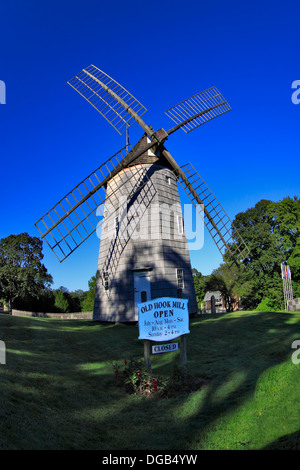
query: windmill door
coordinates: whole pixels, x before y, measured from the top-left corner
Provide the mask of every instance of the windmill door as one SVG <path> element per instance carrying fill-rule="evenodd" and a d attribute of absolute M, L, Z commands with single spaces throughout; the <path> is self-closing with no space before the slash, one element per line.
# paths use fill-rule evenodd
<path fill-rule="evenodd" d="M 138 309 L 137 304 L 143 302 L 149 301 L 151 298 L 150 274 L 148 271 L 147 271 L 143 271 L 139 272 L 135 272 L 134 275 L 134 286 L 135 308 L 135 321 L 138 321 Z"/>

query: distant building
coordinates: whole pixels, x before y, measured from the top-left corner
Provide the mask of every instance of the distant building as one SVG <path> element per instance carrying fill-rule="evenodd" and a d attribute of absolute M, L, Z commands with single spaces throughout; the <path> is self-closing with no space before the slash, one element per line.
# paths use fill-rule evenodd
<path fill-rule="evenodd" d="M 214 296 L 215 302 L 215 307 L 216 313 L 221 313 L 226 312 L 226 304 L 225 299 L 220 291 L 207 291 L 204 298 L 205 306 L 205 311 L 202 313 L 211 313 L 212 304 L 211 303 L 212 296 Z M 235 311 L 239 309 L 239 300 L 237 296 L 235 296 L 235 302 L 233 305 L 233 311 Z"/>
<path fill-rule="evenodd" d="M 211 300 L 214 295 L 215 300 L 215 304 L 216 312 L 219 313 L 226 312 L 225 301 L 220 291 L 207 291 L 204 298 L 205 305 L 205 309 L 206 313 L 211 313 L 211 308 L 212 308 L 211 304 Z"/>

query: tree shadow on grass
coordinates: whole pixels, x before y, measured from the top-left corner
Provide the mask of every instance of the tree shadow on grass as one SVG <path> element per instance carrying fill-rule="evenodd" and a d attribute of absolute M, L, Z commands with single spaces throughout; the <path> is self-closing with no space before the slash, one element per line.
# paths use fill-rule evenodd
<path fill-rule="evenodd" d="M 264 447 L 264 450 L 300 450 L 300 430 L 295 432 L 281 437 L 275 441 L 268 445 Z"/>
<path fill-rule="evenodd" d="M 132 325 L 99 324 L 85 321 L 8 318 L 1 332 L 3 339 L 7 339 L 7 365 L 1 369 L 1 401 L 0 405 L 2 448 L 65 449 L 75 448 L 90 449 L 166 450 L 195 449 L 205 447 L 205 436 L 215 428 L 217 440 L 219 427 L 226 426 L 224 419 L 254 397 L 259 379 L 264 372 L 288 360 L 292 354 L 291 343 L 296 339 L 300 324 L 288 321 L 297 318 L 289 313 L 239 313 L 197 317 L 190 322 L 190 334 L 187 339 L 188 357 L 188 372 L 211 379 L 209 385 L 201 391 L 190 394 L 182 394 L 173 399 L 155 400 L 126 395 L 115 380 L 112 365 L 113 361 L 121 363 L 131 355 L 143 358 L 142 342 L 138 340 L 138 328 Z M 169 375 L 179 360 L 178 352 L 153 356 L 152 362 L 154 374 Z M 296 432 L 290 443 L 299 449 L 299 436 Z M 289 437 L 279 439 L 274 445 L 289 445 Z M 241 434 L 241 448 L 249 444 Z M 237 420 L 237 428 L 242 424 Z M 274 448 L 269 444 L 264 448 Z"/>
<path fill-rule="evenodd" d="M 199 426 L 198 437 L 188 432 L 191 440 L 186 439 L 186 445 L 194 441 L 195 445 L 201 447 L 202 434 L 208 427 L 212 436 L 212 424 L 218 429 L 220 418 L 226 426 L 226 417 L 233 413 L 247 402 L 254 400 L 259 380 L 266 371 L 290 359 L 292 351 L 291 346 L 298 329 L 296 325 L 288 323 L 289 314 L 265 313 L 241 313 L 231 315 L 219 315 L 212 318 L 201 319 L 196 328 L 199 335 L 199 344 L 195 345 L 194 339 L 190 339 L 194 357 L 190 357 L 190 367 L 194 370 L 198 370 L 201 375 L 213 377 L 209 390 L 206 394 L 199 411 L 189 418 L 189 423 L 194 431 L 198 421 Z M 251 444 L 251 439 L 247 443 L 239 441 L 233 444 L 237 447 Z M 247 423 L 237 423 L 236 427 L 241 426 L 241 435 L 243 426 L 247 428 Z M 271 399 L 267 406 L 271 405 Z"/>

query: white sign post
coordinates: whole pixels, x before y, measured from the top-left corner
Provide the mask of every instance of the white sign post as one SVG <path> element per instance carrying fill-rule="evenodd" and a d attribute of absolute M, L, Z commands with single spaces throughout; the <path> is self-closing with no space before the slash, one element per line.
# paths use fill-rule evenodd
<path fill-rule="evenodd" d="M 169 341 L 174 339 L 180 336 L 180 353 L 181 363 L 184 369 L 186 365 L 186 334 L 190 333 L 189 328 L 188 299 L 164 297 L 138 304 L 139 314 L 139 339 L 144 340 L 144 356 L 147 369 L 151 372 L 150 349 L 150 341 L 154 341 L 158 342 Z M 169 350 L 166 347 L 166 352 Z"/>

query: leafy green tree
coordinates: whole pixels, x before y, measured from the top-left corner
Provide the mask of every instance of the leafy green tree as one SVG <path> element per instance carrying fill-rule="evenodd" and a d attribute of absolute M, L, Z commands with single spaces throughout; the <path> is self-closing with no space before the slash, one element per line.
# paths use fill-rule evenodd
<path fill-rule="evenodd" d="M 55 293 L 56 292 L 51 289 L 45 289 L 45 291 L 37 298 L 32 299 L 32 300 L 29 304 L 27 303 L 22 302 L 23 306 L 22 308 L 26 310 L 29 310 L 37 312 L 55 312 L 56 310 L 54 305 L 55 303 Z"/>
<path fill-rule="evenodd" d="M 225 307 L 227 312 L 229 312 L 233 310 L 233 306 L 235 301 L 234 295 L 231 289 L 227 287 L 226 283 L 222 276 L 218 274 L 213 274 L 209 276 L 208 276 L 205 283 L 205 288 L 207 292 L 220 291 L 224 300 L 225 300 Z"/>
<path fill-rule="evenodd" d="M 65 294 L 69 293 L 68 287 L 67 289 L 65 286 L 61 286 L 57 289 L 60 291 L 64 293 Z"/>
<path fill-rule="evenodd" d="M 85 296 L 85 291 L 79 289 L 72 292 L 67 293 L 67 297 L 69 304 L 69 311 L 72 312 L 78 312 L 82 311 L 82 304 L 84 300 Z"/>
<path fill-rule="evenodd" d="M 206 292 L 205 287 L 205 281 L 206 277 L 201 274 L 196 268 L 192 269 L 194 284 L 196 297 L 199 308 L 201 308 L 201 302 L 203 302 L 205 295 Z"/>
<path fill-rule="evenodd" d="M 269 211 L 270 217 L 272 217 L 273 233 L 282 254 L 282 259 L 290 265 L 293 276 L 296 281 L 300 279 L 300 204 L 300 200 L 296 197 L 292 198 L 286 197 L 282 201 L 270 204 Z"/>
<path fill-rule="evenodd" d="M 265 297 L 272 304 L 272 309 L 278 309 L 283 307 L 283 294 L 281 274 L 281 263 L 286 262 L 290 264 L 294 281 L 294 291 L 299 290 L 300 278 L 300 244 L 299 240 L 300 226 L 300 200 L 296 197 L 292 199 L 288 197 L 278 202 L 262 200 L 257 203 L 255 207 L 237 215 L 233 223 L 235 227 L 243 237 L 250 251 L 249 255 L 243 262 L 245 268 L 239 280 L 239 295 L 243 297 L 243 304 L 248 308 L 256 308 Z"/>
<path fill-rule="evenodd" d="M 60 312 L 68 312 L 69 310 L 69 304 L 68 300 L 65 295 L 65 293 L 61 290 L 60 289 L 55 292 L 55 309 L 56 309 Z"/>
<path fill-rule="evenodd" d="M 96 275 L 94 275 L 88 282 L 89 290 L 86 292 L 85 297 L 82 303 L 82 311 L 84 312 L 88 311 L 92 311 L 94 307 L 95 292 L 96 284 Z"/>
<path fill-rule="evenodd" d="M 225 284 L 228 291 L 232 292 L 232 296 L 239 296 L 240 281 L 242 277 L 244 270 L 244 266 L 242 265 L 238 266 L 234 264 L 229 267 L 229 264 L 223 263 L 217 269 L 213 270 L 212 275 L 221 276 Z"/>
<path fill-rule="evenodd" d="M 24 304 L 37 299 L 44 294 L 46 290 L 50 288 L 51 283 L 53 282 L 52 277 L 42 263 L 43 256 L 42 251 L 42 242 L 39 238 L 29 236 L 27 232 L 17 235 L 11 235 L 0 240 L 0 297 L 3 297 L 9 304 L 10 308 Z"/>
<path fill-rule="evenodd" d="M 55 293 L 55 309 L 64 312 L 78 312 L 82 311 L 82 304 L 85 296 L 85 292 L 79 289 L 71 292 L 64 286 L 60 286 L 58 290 L 54 291 Z M 64 295 L 58 294 L 59 291 Z"/>

